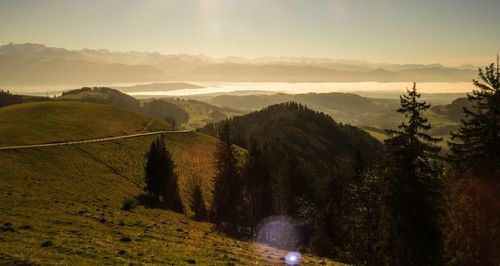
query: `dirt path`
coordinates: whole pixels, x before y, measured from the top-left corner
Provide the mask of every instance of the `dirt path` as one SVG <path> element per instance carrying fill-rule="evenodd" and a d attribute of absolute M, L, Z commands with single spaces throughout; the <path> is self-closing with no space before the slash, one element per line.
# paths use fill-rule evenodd
<path fill-rule="evenodd" d="M 59 146 L 72 145 L 88 143 L 103 142 L 121 139 L 131 138 L 145 136 L 162 134 L 167 133 L 183 133 L 192 132 L 192 130 L 171 130 L 169 131 L 158 131 L 145 133 L 141 133 L 128 135 L 119 136 L 103 138 L 94 139 L 80 140 L 60 142 L 47 143 L 39 144 L 24 145 L 8 146 L 0 147 L 0 151 L 3 150 L 13 150 L 20 149 L 37 148 L 46 147 Z"/>

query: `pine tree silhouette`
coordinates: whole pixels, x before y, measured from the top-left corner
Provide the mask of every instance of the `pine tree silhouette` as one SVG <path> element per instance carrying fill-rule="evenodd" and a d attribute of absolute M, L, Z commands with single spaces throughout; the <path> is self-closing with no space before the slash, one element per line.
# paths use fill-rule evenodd
<path fill-rule="evenodd" d="M 451 160 L 455 169 L 472 171 L 474 173 L 480 173 L 490 175 L 492 174 L 500 179 L 500 69 L 499 58 L 497 54 L 496 68 L 493 63 L 488 66 L 484 69 L 479 69 L 479 80 L 474 79 L 473 82 L 478 89 L 467 95 L 468 100 L 473 104 L 473 109 L 463 108 L 466 118 L 461 120 L 461 126 L 458 131 L 452 134 L 452 140 L 456 140 L 456 142 L 449 142 L 451 149 Z"/>
<path fill-rule="evenodd" d="M 216 149 L 216 171 L 214 189 L 214 215 L 213 219 L 216 224 L 220 226 L 227 225 L 229 230 L 236 234 L 239 216 L 238 209 L 240 201 L 241 188 L 240 183 L 240 171 L 234 149 L 231 142 L 230 133 L 229 122 L 224 124 L 219 135 L 219 140 Z"/>
<path fill-rule="evenodd" d="M 398 130 L 386 130 L 391 137 L 385 141 L 388 154 L 387 170 L 384 191 L 384 199 L 382 215 L 382 242 L 385 249 L 385 254 L 389 254 L 388 261 L 390 265 L 436 265 L 440 256 L 440 235 L 435 218 L 434 201 L 436 197 L 433 190 L 437 177 L 437 172 L 433 166 L 433 159 L 437 159 L 440 148 L 432 144 L 440 140 L 432 137 L 426 133 L 431 127 L 422 112 L 430 108 L 429 104 L 417 101 L 420 96 L 416 90 L 415 82 L 411 90 L 407 90 L 407 94 L 400 97 L 401 106 L 397 111 L 405 116 L 406 120 L 399 125 Z"/>
<path fill-rule="evenodd" d="M 182 207 L 179 195 L 177 181 L 177 177 L 174 171 L 174 163 L 169 152 L 166 150 L 163 136 L 161 136 L 151 143 L 150 148 L 146 156 L 147 162 L 145 168 L 145 181 L 146 185 L 144 189 L 150 196 L 155 201 L 163 202 L 170 209 L 180 212 L 182 211 Z"/>
<path fill-rule="evenodd" d="M 250 220 L 249 222 L 253 232 L 255 232 L 257 226 L 260 221 L 272 214 L 272 208 L 273 204 L 272 199 L 272 191 L 270 181 L 269 164 L 265 149 L 261 150 L 258 145 L 254 140 L 250 146 L 248 159 L 245 170 L 246 170 L 246 182 L 249 193 L 250 200 L 249 209 L 250 214 L 249 216 Z"/>

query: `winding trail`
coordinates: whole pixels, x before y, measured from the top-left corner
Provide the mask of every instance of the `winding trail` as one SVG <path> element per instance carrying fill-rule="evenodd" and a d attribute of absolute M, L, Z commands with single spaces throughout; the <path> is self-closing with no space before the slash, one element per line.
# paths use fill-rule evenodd
<path fill-rule="evenodd" d="M 78 144 L 91 143 L 111 141 L 114 140 L 131 138 L 145 136 L 162 134 L 167 133 L 185 133 L 194 131 L 192 130 L 169 130 L 167 131 L 159 131 L 143 133 L 139 133 L 135 134 L 119 136 L 102 138 L 82 140 L 69 141 L 61 142 L 57 142 L 38 144 L 23 145 L 9 146 L 0 147 L 0 151 L 5 150 L 16 150 L 21 149 L 38 148 L 58 146 L 74 145 Z"/>

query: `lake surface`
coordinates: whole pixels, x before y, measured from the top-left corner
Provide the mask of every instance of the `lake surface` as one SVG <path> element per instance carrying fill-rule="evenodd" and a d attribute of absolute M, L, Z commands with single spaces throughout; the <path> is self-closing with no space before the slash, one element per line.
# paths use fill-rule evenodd
<path fill-rule="evenodd" d="M 392 93 L 403 92 L 407 88 L 412 88 L 412 82 L 335 82 L 313 83 L 296 83 L 274 82 L 212 82 L 208 83 L 194 82 L 189 82 L 203 87 L 202 88 L 190 89 L 184 89 L 165 91 L 148 91 L 126 92 L 132 96 L 181 96 L 198 95 L 219 93 L 248 92 L 254 91 L 267 92 L 277 92 L 293 94 L 314 92 L 315 93 L 340 92 L 394 92 Z M 470 92 L 474 87 L 471 82 L 423 82 L 417 84 L 418 91 L 422 93 L 461 93 Z"/>

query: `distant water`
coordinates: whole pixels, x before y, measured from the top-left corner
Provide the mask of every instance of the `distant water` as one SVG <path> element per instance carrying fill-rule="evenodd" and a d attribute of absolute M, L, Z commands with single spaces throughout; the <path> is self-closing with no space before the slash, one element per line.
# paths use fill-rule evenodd
<path fill-rule="evenodd" d="M 273 92 L 277 92 L 293 94 L 314 92 L 315 93 L 340 92 L 401 92 L 408 88 L 412 87 L 412 82 L 335 82 L 313 83 L 296 83 L 274 82 L 215 82 L 207 83 L 193 82 L 194 84 L 202 86 L 204 88 L 188 89 L 183 89 L 167 91 L 149 91 L 127 92 L 130 96 L 184 96 L 208 94 L 252 91 Z M 470 92 L 473 88 L 472 82 L 423 82 L 417 84 L 418 91 L 424 93 L 461 93 Z"/>

